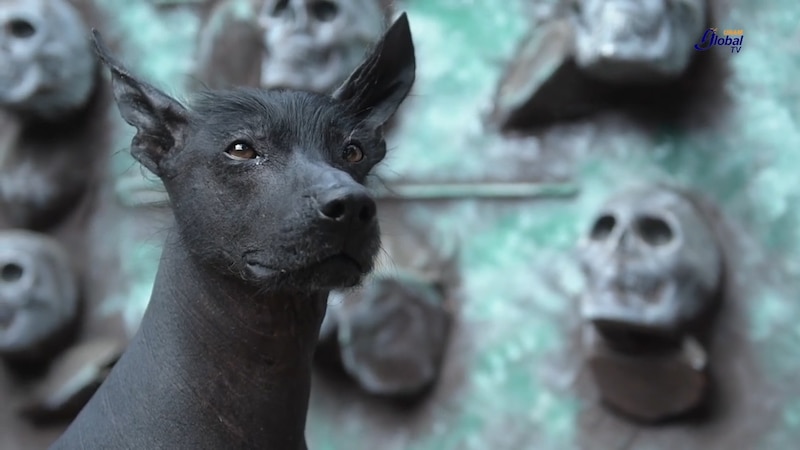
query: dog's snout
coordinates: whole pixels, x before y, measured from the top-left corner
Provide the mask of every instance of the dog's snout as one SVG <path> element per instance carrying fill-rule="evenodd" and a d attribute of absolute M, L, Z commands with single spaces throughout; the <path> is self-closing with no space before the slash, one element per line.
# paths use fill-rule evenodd
<path fill-rule="evenodd" d="M 363 224 L 367 224 L 374 220 L 376 215 L 376 205 L 374 201 L 365 190 L 358 190 L 349 189 L 345 190 L 337 190 L 329 191 L 319 199 L 319 211 L 325 218 L 341 222 L 357 222 Z"/>

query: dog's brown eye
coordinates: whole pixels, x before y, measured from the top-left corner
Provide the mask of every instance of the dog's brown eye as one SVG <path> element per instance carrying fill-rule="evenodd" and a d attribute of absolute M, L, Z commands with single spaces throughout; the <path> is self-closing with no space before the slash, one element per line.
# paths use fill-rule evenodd
<path fill-rule="evenodd" d="M 342 156 L 346 161 L 351 163 L 355 163 L 359 162 L 363 160 L 365 155 L 362 149 L 358 145 L 354 144 L 348 144 L 345 149 Z"/>
<path fill-rule="evenodd" d="M 236 142 L 228 147 L 225 152 L 231 159 L 240 160 L 247 160 L 256 158 L 257 154 L 253 147 L 246 143 L 240 142 Z"/>

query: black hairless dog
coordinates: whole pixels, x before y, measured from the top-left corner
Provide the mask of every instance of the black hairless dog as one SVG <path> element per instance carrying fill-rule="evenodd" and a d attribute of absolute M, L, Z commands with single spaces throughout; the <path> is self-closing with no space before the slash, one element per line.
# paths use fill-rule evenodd
<path fill-rule="evenodd" d="M 175 226 L 167 240 L 150 302 L 136 336 L 103 385 L 52 449 L 259 449 L 288 450 L 307 449 L 304 434 L 309 396 L 312 358 L 330 289 L 356 286 L 371 269 L 380 244 L 376 206 L 364 186 L 366 176 L 387 152 L 382 128 L 408 95 L 415 78 L 415 55 L 407 18 L 404 13 L 390 28 L 345 83 L 330 96 L 297 91 L 244 89 L 203 93 L 189 109 L 130 73 L 109 55 L 95 31 L 95 45 L 102 60 L 111 70 L 115 97 L 123 118 L 137 130 L 130 149 L 138 161 L 163 180 L 174 210 Z"/>

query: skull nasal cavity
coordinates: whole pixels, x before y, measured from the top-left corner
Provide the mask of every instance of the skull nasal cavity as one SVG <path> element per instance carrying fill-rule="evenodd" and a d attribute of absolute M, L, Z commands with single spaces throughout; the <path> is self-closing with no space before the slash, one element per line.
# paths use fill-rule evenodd
<path fill-rule="evenodd" d="M 27 38 L 33 36 L 36 32 L 35 26 L 28 21 L 24 19 L 12 19 L 6 23 L 6 29 L 8 34 L 14 37 L 19 38 Z"/>
<path fill-rule="evenodd" d="M 14 282 L 22 278 L 23 272 L 23 267 L 15 263 L 7 263 L 0 268 L 0 279 L 4 282 Z"/>
<path fill-rule="evenodd" d="M 602 240 L 607 238 L 611 233 L 616 225 L 616 220 L 613 216 L 609 215 L 601 215 L 595 222 L 591 230 L 590 235 L 591 238 L 597 240 Z"/>
<path fill-rule="evenodd" d="M 374 201 L 365 193 L 352 193 L 328 200 L 322 203 L 319 209 L 322 214 L 327 218 L 342 222 L 346 222 L 355 219 L 363 223 L 367 223 L 373 220 L 376 214 L 376 206 Z"/>
<path fill-rule="evenodd" d="M 651 245 L 663 245 L 668 243 L 673 240 L 674 235 L 673 231 L 669 224 L 663 219 L 655 217 L 641 217 L 636 223 L 636 229 L 642 240 Z"/>

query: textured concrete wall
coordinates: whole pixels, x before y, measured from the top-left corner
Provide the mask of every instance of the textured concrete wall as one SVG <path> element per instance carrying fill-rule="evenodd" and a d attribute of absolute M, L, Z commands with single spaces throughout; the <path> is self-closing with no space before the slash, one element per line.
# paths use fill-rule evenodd
<path fill-rule="evenodd" d="M 724 55 L 732 74 L 720 80 L 729 99 L 708 106 L 717 120 L 701 126 L 635 128 L 623 117 L 605 115 L 555 127 L 534 137 L 505 138 L 486 130 L 481 122 L 503 67 L 535 11 L 531 4 L 546 7 L 544 2 L 480 0 L 409 0 L 406 5 L 418 50 L 419 81 L 390 143 L 390 153 L 379 174 L 384 180 L 447 181 L 543 181 L 575 184 L 579 190 L 577 197 L 503 202 L 468 200 L 432 206 L 426 203 L 391 206 L 392 235 L 402 234 L 402 222 L 460 241 L 464 281 L 458 329 L 445 371 L 445 383 L 415 412 L 403 412 L 338 389 L 325 380 L 316 382 L 309 425 L 310 446 L 315 449 L 458 449 L 755 448 L 776 449 L 793 448 L 800 437 L 800 389 L 795 382 L 800 344 L 800 265 L 799 202 L 800 90 L 796 75 L 800 65 L 800 3 L 781 0 L 762 1 L 732 0 L 731 11 L 718 19 L 717 27 L 743 29 L 746 39 L 740 54 Z M 663 179 L 697 189 L 719 204 L 730 232 L 733 285 L 740 291 L 736 296 L 738 320 L 731 331 L 742 343 L 725 362 L 725 376 L 734 380 L 727 420 L 697 429 L 677 427 L 654 433 L 623 425 L 593 409 L 593 397 L 580 393 L 581 364 L 571 357 L 575 302 L 584 282 L 573 260 L 573 246 L 605 196 L 631 182 Z M 181 94 L 191 68 L 197 22 L 191 6 L 158 10 L 147 1 L 95 0 L 116 22 L 105 27 L 119 37 L 127 61 L 170 93 Z M 137 237 L 124 243 L 133 284 L 110 307 L 125 308 L 133 328 L 148 298 L 161 241 L 155 236 Z M 127 203 L 141 204 L 162 198 L 123 151 L 118 154 L 119 197 Z M 120 124 L 118 148 L 124 149 L 133 131 Z M 751 389 L 751 396 L 733 395 Z"/>

